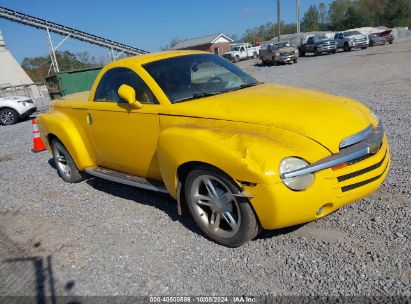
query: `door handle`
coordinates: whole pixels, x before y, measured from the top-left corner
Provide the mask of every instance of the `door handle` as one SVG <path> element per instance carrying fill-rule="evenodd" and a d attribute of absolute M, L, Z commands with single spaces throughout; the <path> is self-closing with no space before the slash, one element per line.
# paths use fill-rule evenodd
<path fill-rule="evenodd" d="M 89 112 L 87 116 L 88 124 L 91 125 L 93 121 L 92 116 Z"/>

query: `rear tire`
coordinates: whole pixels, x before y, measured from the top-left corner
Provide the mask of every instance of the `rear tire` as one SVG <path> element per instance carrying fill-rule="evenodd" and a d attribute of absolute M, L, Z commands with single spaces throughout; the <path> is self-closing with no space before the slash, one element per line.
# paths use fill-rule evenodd
<path fill-rule="evenodd" d="M 17 123 L 19 119 L 19 116 L 17 112 L 11 109 L 7 108 L 0 110 L 0 124 L 3 125 L 11 125 Z"/>
<path fill-rule="evenodd" d="M 254 51 L 252 58 L 255 59 L 258 57 L 257 53 L 255 52 Z"/>
<path fill-rule="evenodd" d="M 219 244 L 229 247 L 237 247 L 253 239 L 259 232 L 259 225 L 253 210 L 247 198 L 235 197 L 232 195 L 241 191 L 231 178 L 222 172 L 214 168 L 206 166 L 201 166 L 192 170 L 187 176 L 185 184 L 185 195 L 188 208 L 194 220 L 206 237 Z"/>
<path fill-rule="evenodd" d="M 67 150 L 61 142 L 57 140 L 53 140 L 51 144 L 54 162 L 57 169 L 59 175 L 65 182 L 72 183 L 77 183 L 83 181 L 88 175 L 84 172 L 79 171 L 76 165 Z"/>

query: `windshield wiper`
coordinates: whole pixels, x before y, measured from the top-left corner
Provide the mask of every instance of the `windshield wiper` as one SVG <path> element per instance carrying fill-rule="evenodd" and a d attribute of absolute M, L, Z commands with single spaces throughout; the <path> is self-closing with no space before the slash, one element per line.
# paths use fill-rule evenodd
<path fill-rule="evenodd" d="M 177 100 L 172 103 L 178 103 L 180 102 L 192 100 L 201 98 L 206 97 L 212 96 L 223 93 L 223 91 L 218 91 L 216 92 L 206 92 L 196 93 L 191 96 L 192 97 L 185 98 L 178 100 Z"/>
<path fill-rule="evenodd" d="M 205 97 L 211 96 L 222 93 L 221 91 L 216 91 L 218 92 L 205 92 L 197 93 L 193 94 L 192 98 L 189 99 L 195 99 Z"/>
<path fill-rule="evenodd" d="M 243 84 L 237 87 L 232 88 L 222 91 L 225 92 L 229 92 L 238 90 L 250 87 L 255 86 L 258 84 L 261 84 L 259 83 L 251 83 L 249 84 Z"/>

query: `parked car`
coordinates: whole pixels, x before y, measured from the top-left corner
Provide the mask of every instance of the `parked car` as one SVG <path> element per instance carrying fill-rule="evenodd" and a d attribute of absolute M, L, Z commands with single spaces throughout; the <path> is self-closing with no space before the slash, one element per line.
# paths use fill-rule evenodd
<path fill-rule="evenodd" d="M 300 56 L 305 56 L 306 53 L 312 53 L 316 56 L 317 56 L 323 53 L 330 53 L 335 54 L 337 50 L 337 44 L 335 40 L 329 39 L 323 36 L 310 36 L 305 44 L 301 44 L 299 48 Z"/>
<path fill-rule="evenodd" d="M 16 123 L 20 120 L 25 119 L 37 110 L 35 102 L 31 98 L 23 96 L 15 96 L 11 97 L 0 97 L 0 125 L 11 125 Z"/>
<path fill-rule="evenodd" d="M 253 58 L 257 58 L 259 53 L 260 47 L 261 46 L 253 46 L 249 43 L 244 43 L 240 44 L 233 44 L 230 51 L 224 53 L 223 57 L 229 60 L 234 62 L 238 62 L 241 60 Z"/>
<path fill-rule="evenodd" d="M 394 35 L 392 34 L 392 30 L 390 29 L 388 30 L 386 30 L 377 34 L 378 35 L 382 37 L 386 40 L 387 43 L 392 44 L 394 40 Z"/>
<path fill-rule="evenodd" d="M 377 34 L 373 33 L 373 34 L 368 35 L 369 41 L 369 46 L 384 45 L 387 43 L 385 38 L 380 36 Z"/>
<path fill-rule="evenodd" d="M 276 229 L 319 219 L 350 203 L 370 194 L 380 186 L 387 174 L 390 162 L 388 143 L 377 117 L 365 106 L 347 98 L 295 87 L 259 82 L 232 63 L 214 54 L 196 51 L 183 51 L 146 54 L 109 63 L 98 75 L 91 91 L 63 97 L 52 102 L 49 112 L 39 115 L 38 121 L 41 137 L 52 154 L 59 174 L 64 181 L 71 183 L 79 182 L 91 175 L 132 186 L 168 193 L 177 200 L 178 214 L 188 210 L 203 233 L 213 241 L 231 247 L 239 246 L 255 237 L 261 229 Z"/>
<path fill-rule="evenodd" d="M 298 63 L 298 50 L 292 46 L 289 42 L 278 42 L 276 43 L 270 43 L 260 50 L 259 56 L 261 61 L 262 59 L 263 64 L 271 64 L 276 65 L 279 63 L 293 63 L 291 62 Z"/>
<path fill-rule="evenodd" d="M 367 48 L 369 43 L 368 38 L 366 35 L 364 35 L 357 31 L 348 31 L 344 32 L 340 32 L 335 34 L 334 39 L 337 43 L 337 48 L 340 49 L 340 48 L 344 50 L 345 51 L 349 51 L 353 48 L 360 48 L 365 49 Z"/>

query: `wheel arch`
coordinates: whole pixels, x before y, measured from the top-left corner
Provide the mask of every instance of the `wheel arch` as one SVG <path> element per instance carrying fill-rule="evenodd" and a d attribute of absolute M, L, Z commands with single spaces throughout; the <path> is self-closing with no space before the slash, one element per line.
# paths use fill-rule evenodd
<path fill-rule="evenodd" d="M 91 147 L 87 140 L 87 136 L 85 131 L 78 127 L 66 115 L 59 113 L 49 113 L 45 114 L 38 115 L 38 124 L 41 136 L 49 151 L 51 151 L 51 141 L 55 139 L 59 140 L 65 147 L 69 153 L 79 170 L 83 170 L 88 167 L 95 165 L 94 160 L 90 152 L 91 151 Z"/>

